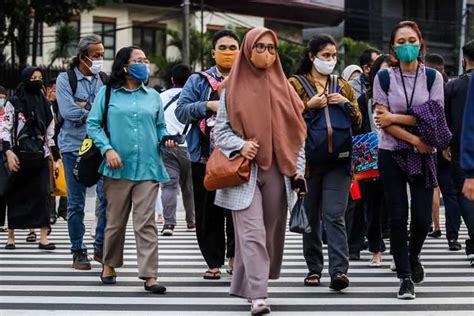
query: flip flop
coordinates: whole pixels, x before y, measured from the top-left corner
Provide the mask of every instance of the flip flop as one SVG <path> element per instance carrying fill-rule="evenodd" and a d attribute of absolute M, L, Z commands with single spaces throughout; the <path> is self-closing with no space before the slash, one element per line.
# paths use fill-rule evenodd
<path fill-rule="evenodd" d="M 27 235 L 26 240 L 26 242 L 36 242 L 37 240 L 37 236 L 35 232 L 31 232 Z"/>
<path fill-rule="evenodd" d="M 311 273 L 307 275 L 307 276 L 304 280 L 304 285 L 307 286 L 319 286 L 320 284 L 320 280 L 321 276 L 319 274 L 315 273 Z"/>
<path fill-rule="evenodd" d="M 209 280 L 219 280 L 221 277 L 221 272 L 219 271 L 213 272 L 209 270 L 208 270 L 204 273 L 203 277 L 204 279 Z"/>

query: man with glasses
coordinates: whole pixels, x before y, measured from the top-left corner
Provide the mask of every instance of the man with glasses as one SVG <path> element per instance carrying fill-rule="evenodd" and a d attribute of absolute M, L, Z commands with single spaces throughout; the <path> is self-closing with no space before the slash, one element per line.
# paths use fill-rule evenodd
<path fill-rule="evenodd" d="M 79 41 L 77 55 L 73 60 L 72 69 L 59 75 L 56 84 L 58 105 L 60 114 L 64 121 L 58 138 L 59 146 L 62 154 L 67 186 L 68 196 L 67 219 L 69 235 L 71 243 L 71 251 L 73 255 L 73 268 L 80 270 L 90 270 L 91 266 L 87 254 L 87 248 L 83 241 L 85 232 L 84 217 L 84 212 L 86 196 L 86 187 L 74 179 L 73 172 L 79 149 L 86 134 L 86 121 L 93 102 L 97 93 L 105 79 L 104 73 L 101 72 L 104 58 L 104 48 L 101 37 L 97 35 L 89 35 L 84 37 Z M 95 234 L 94 253 L 94 260 L 101 262 L 102 258 L 103 239 L 106 222 L 105 218 L 106 202 L 102 187 L 103 183 L 101 179 L 97 185 L 97 225 Z"/>
<path fill-rule="evenodd" d="M 214 138 L 213 127 L 215 123 L 215 117 L 219 104 L 218 85 L 229 75 L 233 63 L 239 51 L 239 40 L 236 34 L 228 30 L 221 30 L 214 34 L 212 43 L 213 47 L 211 53 L 216 62 L 216 66 L 212 67 L 206 71 L 191 76 L 183 87 L 175 112 L 177 119 L 184 124 L 192 124 L 187 136 L 188 150 L 192 164 L 192 172 L 196 222 L 196 233 L 200 249 L 209 268 L 204 274 L 204 279 L 219 280 L 221 275 L 220 268 L 224 263 L 225 257 L 229 258 L 230 273 L 232 273 L 234 250 L 234 235 L 232 217 L 230 211 L 214 205 L 215 191 L 207 191 L 203 185 L 206 163 L 214 147 Z"/>

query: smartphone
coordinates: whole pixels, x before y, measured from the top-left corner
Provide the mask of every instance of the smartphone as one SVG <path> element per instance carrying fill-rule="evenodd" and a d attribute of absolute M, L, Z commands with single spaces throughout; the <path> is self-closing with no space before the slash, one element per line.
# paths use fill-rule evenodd
<path fill-rule="evenodd" d="M 307 193 L 307 185 L 305 180 L 303 179 L 291 179 L 291 186 L 293 190 L 298 189 L 300 194 L 303 193 Z"/>
<path fill-rule="evenodd" d="M 175 134 L 177 135 L 167 135 L 163 136 L 163 137 L 160 143 L 163 147 L 167 141 L 170 140 L 171 140 L 178 144 L 182 144 L 184 143 L 186 138 L 185 135 Z"/>

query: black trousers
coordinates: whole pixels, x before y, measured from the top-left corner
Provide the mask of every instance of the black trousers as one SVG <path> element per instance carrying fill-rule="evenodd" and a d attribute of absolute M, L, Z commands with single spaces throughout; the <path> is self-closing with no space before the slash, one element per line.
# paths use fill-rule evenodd
<path fill-rule="evenodd" d="M 220 207 L 214 204 L 215 196 L 215 191 L 207 191 L 204 187 L 203 183 L 205 174 L 206 165 L 201 163 L 192 163 L 192 170 L 194 197 L 195 207 L 196 233 L 199 246 L 202 254 L 209 268 L 220 268 L 224 263 L 225 257 L 229 258 L 234 257 L 235 245 L 233 222 L 231 211 Z"/>
<path fill-rule="evenodd" d="M 474 202 L 466 198 L 462 191 L 466 177 L 465 173 L 462 169 L 460 165 L 460 158 L 458 154 L 453 154 L 452 163 L 452 171 L 455 189 L 457 195 L 462 217 L 467 227 L 470 240 L 469 244 L 472 249 L 465 249 L 469 252 L 474 253 Z"/>
<path fill-rule="evenodd" d="M 385 245 L 382 238 L 382 214 L 385 207 L 384 202 L 385 204 L 383 186 L 380 180 L 366 180 L 364 181 L 360 181 L 360 186 L 367 223 L 367 236 L 369 243 L 369 251 L 373 253 L 381 252 L 385 251 Z"/>
<path fill-rule="evenodd" d="M 0 196 L 0 227 L 1 227 L 5 226 L 6 212 L 6 201 L 4 197 L 2 196 Z"/>
<path fill-rule="evenodd" d="M 433 189 L 427 189 L 425 186 L 425 181 L 424 177 L 419 177 L 410 181 L 400 168 L 395 160 L 394 161 L 391 151 L 379 150 L 379 168 L 384 188 L 385 196 L 389 213 L 389 222 L 391 233 L 390 243 L 391 245 L 391 252 L 394 258 L 397 269 L 398 278 L 407 278 L 411 276 L 411 269 L 410 260 L 414 260 L 418 258 L 431 225 L 432 217 Z M 409 185 L 411 196 L 411 205 L 410 240 L 408 245 L 407 229 L 409 209 L 407 189 L 407 184 Z"/>

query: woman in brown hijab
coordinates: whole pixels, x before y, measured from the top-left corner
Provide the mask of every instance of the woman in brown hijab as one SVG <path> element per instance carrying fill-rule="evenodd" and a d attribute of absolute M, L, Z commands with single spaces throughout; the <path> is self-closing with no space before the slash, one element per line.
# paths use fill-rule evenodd
<path fill-rule="evenodd" d="M 250 300 L 252 316 L 270 313 L 270 308 L 265 301 L 268 296 L 268 280 L 279 278 L 282 261 L 288 208 L 293 206 L 296 197 L 291 188 L 291 180 L 303 179 L 305 169 L 304 144 L 306 129 L 302 114 L 303 104 L 286 79 L 277 53 L 278 41 L 276 34 L 269 29 L 258 27 L 248 32 L 242 45 L 242 49 L 224 86 L 215 129 L 216 141 L 223 153 L 230 159 L 241 155 L 252 161 L 250 181 L 240 186 L 217 191 L 215 204 L 232 210 L 233 216 L 236 242 L 235 251 L 235 260 L 230 294 Z"/>

